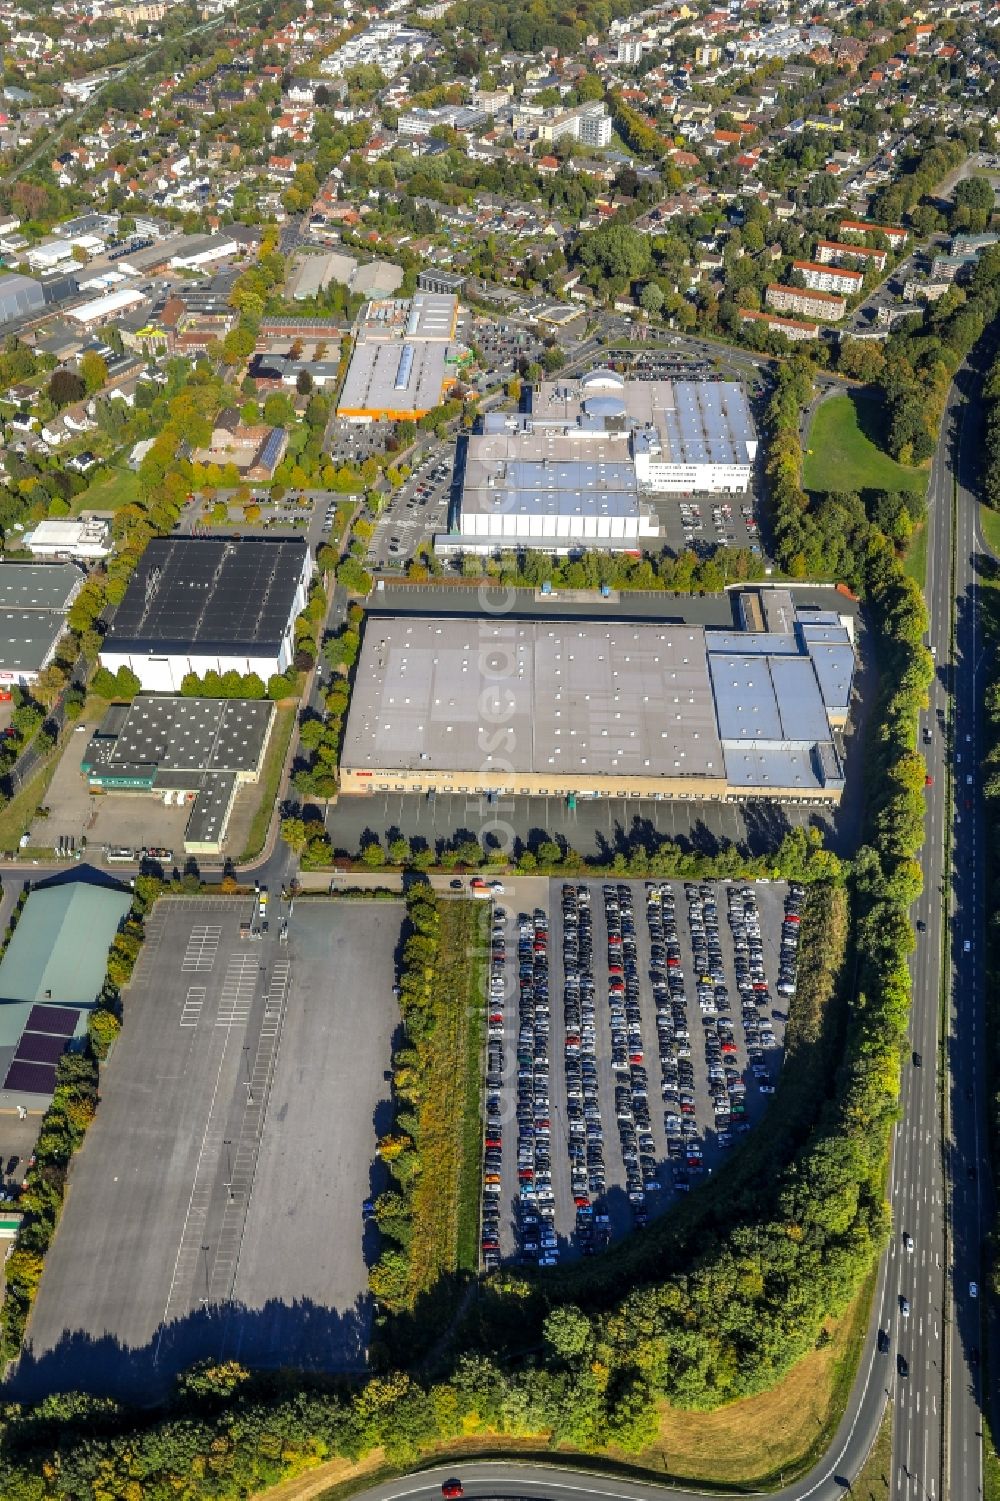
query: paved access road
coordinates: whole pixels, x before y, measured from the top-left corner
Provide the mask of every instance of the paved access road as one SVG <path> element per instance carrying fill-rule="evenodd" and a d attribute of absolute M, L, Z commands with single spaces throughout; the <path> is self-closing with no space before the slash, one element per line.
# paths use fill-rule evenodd
<path fill-rule="evenodd" d="M 893 1404 L 892 1498 L 975 1501 L 982 1496 L 979 1300 L 969 1286 L 981 1283 L 980 1243 L 988 1209 L 980 1164 L 985 1081 L 978 1039 L 983 1036 L 982 963 L 983 842 L 978 786 L 980 672 L 983 665 L 976 614 L 977 537 L 974 479 L 979 447 L 979 416 L 969 398 L 981 385 L 980 369 L 964 367 L 950 393 L 930 477 L 929 640 L 938 669 L 921 726 L 921 747 L 928 767 L 924 892 L 912 915 L 921 926 L 913 962 L 912 1053 L 905 1063 L 890 1185 L 894 1235 L 879 1270 L 870 1325 L 846 1412 L 825 1458 L 803 1479 L 774 1493 L 785 1501 L 830 1501 L 844 1496 L 875 1441 L 887 1398 Z M 663 1494 L 657 1485 L 523 1463 L 454 1463 L 370 1489 L 365 1501 L 430 1501 L 457 1470 L 469 1497 L 623 1498 L 646 1501 Z M 942 1143 L 937 1081 L 942 959 L 950 998 L 944 1051 L 946 1124 Z M 954 775 L 953 822 L 949 823 L 949 768 Z M 891 1338 L 887 1353 L 877 1349 L 880 1330 Z"/>

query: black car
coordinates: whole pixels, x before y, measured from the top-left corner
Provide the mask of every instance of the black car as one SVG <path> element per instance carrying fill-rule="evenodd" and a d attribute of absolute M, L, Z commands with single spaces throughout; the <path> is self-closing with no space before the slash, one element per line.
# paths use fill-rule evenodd
<path fill-rule="evenodd" d="M 897 1372 L 900 1378 L 906 1379 L 909 1373 L 908 1360 L 901 1354 L 897 1354 Z"/>

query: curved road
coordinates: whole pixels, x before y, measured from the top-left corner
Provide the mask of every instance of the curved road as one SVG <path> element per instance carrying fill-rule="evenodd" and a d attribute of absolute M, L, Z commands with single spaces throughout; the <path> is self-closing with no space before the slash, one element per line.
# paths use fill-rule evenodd
<path fill-rule="evenodd" d="M 895 1137 L 890 1183 L 894 1233 L 879 1268 L 870 1325 L 847 1409 L 825 1457 L 809 1474 L 773 1494 L 785 1501 L 843 1499 L 874 1444 L 887 1400 L 893 1404 L 892 1498 L 978 1501 L 982 1494 L 978 1301 L 969 1285 L 981 1282 L 980 1246 L 989 1206 L 983 1202 L 987 1175 L 980 1170 L 985 1084 L 977 1039 L 983 1036 L 982 960 L 983 839 L 977 838 L 979 706 L 983 663 L 976 618 L 978 530 L 973 488 L 980 448 L 978 407 L 967 402 L 968 387 L 979 385 L 975 368 L 964 367 L 951 389 L 930 476 L 927 598 L 930 615 L 929 641 L 937 667 L 928 710 L 920 719 L 920 747 L 928 765 L 924 891 L 912 915 L 922 925 L 913 962 L 912 1052 L 904 1059 L 900 1118 Z M 545 1463 L 458 1460 L 368 1489 L 363 1501 L 439 1501 L 441 1482 L 458 1473 L 468 1497 L 552 1498 L 556 1501 L 656 1501 L 664 1485 Z M 889 1350 L 879 1351 L 879 1333 L 889 1336 Z M 700 1493 L 671 1487 L 679 1498 Z M 943 975 L 948 1005 L 941 1008 Z"/>
<path fill-rule="evenodd" d="M 922 925 L 913 962 L 912 1054 L 905 1057 L 890 1182 L 894 1234 L 879 1267 L 870 1325 L 847 1409 L 824 1459 L 805 1477 L 773 1493 L 783 1501 L 828 1501 L 845 1496 L 875 1441 L 887 1399 L 893 1403 L 893 1499 L 979 1501 L 982 1495 L 979 1346 L 980 1304 L 969 1284 L 981 1284 L 981 1239 L 991 1208 L 983 1162 L 985 1087 L 979 1044 L 984 1025 L 982 940 L 985 849 L 978 830 L 979 715 L 984 661 L 976 616 L 977 558 L 988 551 L 980 541 L 973 488 L 981 444 L 979 408 L 966 400 L 967 387 L 979 384 L 975 370 L 963 369 L 951 390 L 930 475 L 927 600 L 937 673 L 920 726 L 920 747 L 933 780 L 927 791 L 924 891 L 912 915 Z M 458 1472 L 467 1496 L 655 1501 L 664 1485 L 551 1464 L 456 1460 L 364 1491 L 365 1501 L 439 1501 L 441 1483 Z M 279 842 L 255 871 L 276 889 L 294 873 L 291 854 Z M 14 862 L 3 871 L 38 876 L 38 867 Z M 889 1336 L 889 1350 L 879 1351 L 879 1332 Z M 672 1487 L 673 1495 L 694 1497 L 699 1492 Z M 940 1006 L 942 972 L 948 1004 Z"/>

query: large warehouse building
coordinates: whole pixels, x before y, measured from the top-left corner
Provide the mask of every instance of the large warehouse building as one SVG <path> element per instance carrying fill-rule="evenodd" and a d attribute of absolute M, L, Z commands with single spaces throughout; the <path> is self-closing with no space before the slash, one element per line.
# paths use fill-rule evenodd
<path fill-rule="evenodd" d="M 342 752 L 342 792 L 503 792 L 522 795 L 639 796 L 679 799 L 839 802 L 845 784 L 839 731 L 847 720 L 855 659 L 850 632 L 834 611 L 796 611 L 789 594 L 774 591 L 760 615 L 764 629 L 717 631 L 694 625 L 373 617 L 368 621 Z"/>
<path fill-rule="evenodd" d="M 41 312 L 45 305 L 45 294 L 41 283 L 29 277 L 15 273 L 0 276 L 0 327 L 24 317 Z"/>
<path fill-rule="evenodd" d="M 232 809 L 240 786 L 259 781 L 276 711 L 271 701 L 142 696 L 131 705 L 112 705 L 91 740 L 80 766 L 91 787 L 106 793 L 147 794 L 191 807 L 183 841 L 186 853 L 218 854 L 222 849 Z"/>
<path fill-rule="evenodd" d="M 101 648 L 101 663 L 114 673 L 124 665 L 137 674 L 145 692 L 177 693 L 186 674 L 212 672 L 256 673 L 264 680 L 287 669 L 294 654 L 294 618 L 305 606 L 312 569 L 308 547 L 303 539 L 256 538 L 240 540 L 176 537 L 149 542 Z"/>
<path fill-rule="evenodd" d="M 749 490 L 758 441 L 745 393 L 740 383 L 648 381 L 628 382 L 616 372 L 601 369 L 578 380 L 564 379 L 540 384 L 533 392 L 529 411 L 517 414 L 488 413 L 480 431 L 470 437 L 460 474 L 461 500 L 457 534 L 440 540 L 441 550 L 487 551 L 505 547 L 529 547 L 563 552 L 584 548 L 639 550 L 658 534 L 658 522 L 643 497 L 659 494 L 740 493 Z"/>
<path fill-rule="evenodd" d="M 386 299 L 369 302 L 358 317 L 353 352 L 336 413 L 340 418 L 363 424 L 377 420 L 417 420 L 442 402 L 455 379 L 461 352 L 454 343 L 459 308 L 456 297 L 419 291 L 410 299 Z"/>
<path fill-rule="evenodd" d="M 2 563 L 0 567 L 0 690 L 6 691 L 15 685 L 30 688 L 46 666 L 51 663 L 66 626 L 66 612 L 84 582 L 84 574 L 77 566 L 67 563 Z"/>

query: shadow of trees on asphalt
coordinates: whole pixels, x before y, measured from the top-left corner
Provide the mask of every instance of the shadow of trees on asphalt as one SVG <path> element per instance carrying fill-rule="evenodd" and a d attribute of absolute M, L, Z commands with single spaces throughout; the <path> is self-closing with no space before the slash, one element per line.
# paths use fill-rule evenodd
<path fill-rule="evenodd" d="M 5 1399 L 30 1405 L 55 1392 L 84 1392 L 133 1404 L 153 1404 L 168 1396 L 179 1373 L 202 1359 L 235 1360 L 253 1369 L 270 1370 L 286 1367 L 317 1374 L 353 1373 L 365 1369 L 371 1327 L 371 1299 L 365 1295 L 345 1311 L 328 1308 L 307 1299 L 287 1303 L 274 1299 L 255 1309 L 239 1304 L 207 1305 L 161 1328 L 148 1343 L 138 1348 L 126 1346 L 115 1335 L 96 1336 L 81 1330 L 67 1330 L 54 1347 L 36 1353 L 29 1343 L 4 1388 Z"/>

